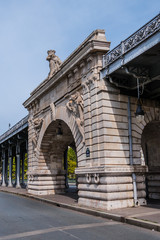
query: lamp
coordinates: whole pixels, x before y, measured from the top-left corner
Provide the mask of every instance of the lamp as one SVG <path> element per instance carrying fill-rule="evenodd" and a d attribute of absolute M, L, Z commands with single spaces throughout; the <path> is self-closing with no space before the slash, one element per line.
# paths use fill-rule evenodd
<path fill-rule="evenodd" d="M 58 136 L 62 136 L 63 134 L 61 126 L 61 124 L 60 122 L 56 131 L 56 135 Z"/>
<path fill-rule="evenodd" d="M 138 122 L 141 123 L 144 119 L 144 115 L 145 113 L 142 108 L 142 102 L 140 98 L 140 94 L 142 94 L 143 94 L 143 91 L 140 93 L 139 84 L 139 78 L 137 78 L 137 89 L 138 93 L 137 108 L 135 114 L 135 116 Z"/>
<path fill-rule="evenodd" d="M 145 114 L 142 108 L 142 105 L 140 99 L 138 99 L 136 112 L 135 113 L 136 118 L 139 123 L 141 123 L 144 119 L 144 114 Z"/>

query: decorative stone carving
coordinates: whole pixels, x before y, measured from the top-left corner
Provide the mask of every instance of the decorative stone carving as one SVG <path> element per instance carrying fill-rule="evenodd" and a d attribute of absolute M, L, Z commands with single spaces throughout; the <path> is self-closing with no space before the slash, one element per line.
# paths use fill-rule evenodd
<path fill-rule="evenodd" d="M 100 181 L 100 179 L 99 174 L 94 174 L 94 181 L 97 185 Z"/>
<path fill-rule="evenodd" d="M 33 182 L 34 180 L 34 176 L 32 175 L 28 175 L 28 180 L 29 182 Z"/>
<path fill-rule="evenodd" d="M 84 80 L 81 85 L 82 85 L 84 91 L 85 90 L 89 91 L 89 83 L 88 79 L 86 80 Z"/>
<path fill-rule="evenodd" d="M 47 51 L 48 55 L 46 59 L 48 62 L 49 60 L 49 65 L 50 71 L 48 75 L 48 79 L 50 79 L 54 74 L 55 73 L 59 70 L 60 66 L 62 63 L 58 56 L 55 55 L 56 51 L 54 50 L 49 50 Z"/>
<path fill-rule="evenodd" d="M 82 136 L 82 140 L 83 144 L 85 142 L 84 133 L 84 125 L 83 108 L 83 99 L 80 93 L 79 92 L 75 92 L 77 93 L 73 95 L 72 94 L 67 104 L 66 105 L 67 109 L 74 115 L 77 125 Z"/>
<path fill-rule="evenodd" d="M 88 173 L 86 175 L 86 181 L 89 185 L 92 181 L 92 176 L 95 184 L 99 184 L 100 182 L 100 177 L 98 173 L 96 173 L 92 175 Z"/>
<path fill-rule="evenodd" d="M 28 174 L 28 180 L 29 182 L 33 182 L 38 180 L 38 176 L 33 174 Z"/>
<path fill-rule="evenodd" d="M 92 179 L 91 180 L 91 175 L 90 174 L 86 174 L 86 181 L 89 185 L 90 184 Z"/>
<path fill-rule="evenodd" d="M 53 101 L 50 105 L 51 113 L 51 117 L 52 115 L 53 120 L 56 120 L 56 109 L 54 104 Z"/>
<path fill-rule="evenodd" d="M 37 143 L 39 135 L 43 121 L 43 119 L 36 118 L 32 120 L 30 120 L 32 125 L 33 125 L 34 131 L 33 137 L 32 138 L 32 142 L 34 150 L 34 153 L 36 153 L 37 147 Z"/>

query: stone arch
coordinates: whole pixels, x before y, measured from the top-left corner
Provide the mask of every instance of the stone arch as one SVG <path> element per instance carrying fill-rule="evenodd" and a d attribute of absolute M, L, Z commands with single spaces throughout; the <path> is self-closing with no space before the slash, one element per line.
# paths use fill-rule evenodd
<path fill-rule="evenodd" d="M 77 164 L 79 164 L 79 160 L 83 152 L 83 147 L 84 147 L 81 134 L 77 126 L 74 116 L 68 111 L 67 111 L 65 106 L 61 106 L 56 108 L 55 112 L 49 111 L 48 112 L 43 120 L 43 123 L 39 135 L 36 151 L 37 164 L 35 173 L 33 174 L 36 176 L 38 187 L 35 187 L 36 191 L 35 194 L 54 194 L 58 192 L 63 192 L 65 188 L 65 181 L 66 175 L 63 164 L 63 160 L 68 146 L 70 146 L 76 151 L 77 159 Z M 63 136 L 58 136 L 57 131 L 58 127 L 62 128 Z M 33 184 L 37 184 L 36 183 L 34 178 L 34 182 L 30 184 L 30 193 L 32 188 L 34 188 Z"/>
<path fill-rule="evenodd" d="M 133 145 L 133 149 L 135 149 L 136 150 L 134 154 L 133 152 L 133 157 L 137 158 L 137 156 L 139 160 L 136 163 L 144 165 L 145 164 L 144 157 L 144 153 L 142 147 L 141 141 L 143 132 L 145 128 L 149 123 L 159 121 L 160 119 L 160 109 L 150 106 L 152 107 L 144 107 L 145 114 L 144 116 L 144 120 L 138 123 L 135 117 L 135 115 L 132 119 L 132 127 Z M 137 151 L 138 151 L 138 153 L 136 152 Z"/>
<path fill-rule="evenodd" d="M 134 116 L 133 127 L 133 132 L 134 130 L 136 134 L 137 133 L 136 137 L 139 138 L 141 138 L 142 133 L 144 129 L 147 124 L 153 121 L 159 121 L 160 119 L 160 109 L 158 108 L 151 107 L 147 107 L 147 110 L 145 111 L 144 120 L 139 123 L 137 122 L 135 117 Z"/>
<path fill-rule="evenodd" d="M 146 176 L 146 182 L 147 198 L 149 201 L 153 201 L 158 200 L 160 199 L 160 150 L 159 146 L 160 138 L 160 120 L 154 121 L 156 120 L 149 122 L 145 127 L 142 134 L 142 147 L 144 155 L 145 163 L 148 167 L 148 172 Z"/>
<path fill-rule="evenodd" d="M 160 193 L 159 189 L 160 185 L 160 163 L 158 163 L 157 159 L 159 159 L 160 153 L 158 146 L 158 145 L 154 146 L 154 143 L 158 144 L 160 139 L 159 140 L 158 134 L 160 137 L 159 130 L 157 132 L 157 126 L 159 126 L 160 124 L 160 108 L 154 107 L 155 103 L 156 102 L 149 102 L 150 106 L 143 106 L 145 112 L 144 119 L 142 122 L 138 123 L 135 117 L 132 118 L 132 126 L 133 148 L 133 158 L 134 164 L 138 164 L 145 165 L 148 170 L 145 175 L 146 183 L 146 188 L 147 200 L 150 201 L 155 201 L 156 199 L 160 199 Z M 148 142 L 150 159 L 147 160 L 148 156 L 147 157 L 145 146 L 146 142 Z M 153 153 L 158 155 L 154 158 L 154 162 L 151 156 Z M 134 116 L 134 112 L 132 112 L 132 116 Z"/>
<path fill-rule="evenodd" d="M 144 155 L 146 165 L 148 165 L 149 171 L 155 171 L 155 168 L 160 167 L 160 150 L 159 146 L 160 138 L 160 121 L 150 121 L 145 127 L 142 134 L 142 140 L 141 142 Z"/>
<path fill-rule="evenodd" d="M 146 174 L 146 188 L 147 200 L 150 201 L 155 201 L 160 199 L 160 193 L 159 189 L 160 185 L 160 164 L 159 159 L 160 153 L 158 145 L 160 138 L 159 139 L 160 133 L 159 129 L 160 123 L 160 109 L 152 106 L 150 107 L 144 107 L 145 113 L 144 120 L 140 123 L 137 122 L 135 117 L 133 120 L 133 138 L 135 138 L 135 140 L 134 144 L 139 143 L 138 148 L 139 150 L 140 164 L 145 165 L 147 166 L 148 170 Z"/>
<path fill-rule="evenodd" d="M 80 156 L 83 148 L 82 137 L 75 120 L 74 116 L 69 112 L 65 106 L 60 106 L 55 109 L 54 117 L 52 113 L 53 112 L 48 112 L 43 121 L 42 127 L 40 132 L 37 144 L 37 158 L 38 158 L 42 142 L 42 140 L 47 129 L 51 123 L 57 120 L 60 120 L 66 123 L 66 124 L 69 128 L 73 136 L 75 143 L 77 154 L 78 158 Z"/>
<path fill-rule="evenodd" d="M 158 108 L 150 107 L 146 112 L 145 110 L 144 120 L 139 123 L 137 122 L 136 118 L 134 118 L 133 125 L 133 129 L 135 132 L 136 133 L 137 133 L 136 137 L 141 139 L 141 136 L 144 129 L 147 124 L 153 121 L 157 121 L 160 120 L 160 109 Z"/>

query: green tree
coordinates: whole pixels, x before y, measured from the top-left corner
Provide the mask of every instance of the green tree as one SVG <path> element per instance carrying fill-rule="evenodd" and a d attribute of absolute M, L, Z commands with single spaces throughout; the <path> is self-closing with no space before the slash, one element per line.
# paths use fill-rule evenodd
<path fill-rule="evenodd" d="M 68 171 L 67 172 L 69 180 L 70 179 L 75 179 L 75 169 L 77 165 L 77 159 L 75 151 L 70 147 L 68 148 L 67 157 L 67 161 L 68 169 L 67 167 Z"/>
<path fill-rule="evenodd" d="M 25 153 L 24 166 L 24 179 L 27 180 L 27 173 L 26 175 L 28 168 L 28 155 L 29 154 Z"/>
<path fill-rule="evenodd" d="M 25 153 L 24 160 L 24 180 L 27 180 L 27 174 L 26 173 L 28 169 L 28 161 L 27 157 L 28 157 L 27 153 Z M 22 180 L 22 158 L 21 160 L 21 163 L 20 174 Z"/>
<path fill-rule="evenodd" d="M 17 158 L 13 157 L 12 168 L 12 179 L 15 180 L 16 178 L 16 159 Z"/>

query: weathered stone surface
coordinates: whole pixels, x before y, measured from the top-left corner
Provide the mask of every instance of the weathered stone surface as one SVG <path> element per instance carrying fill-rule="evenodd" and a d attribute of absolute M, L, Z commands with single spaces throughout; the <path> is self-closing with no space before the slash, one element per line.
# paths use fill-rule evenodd
<path fill-rule="evenodd" d="M 145 116 L 144 120 L 139 124 L 135 118 L 135 109 L 136 99 L 131 96 L 131 116 L 133 160 L 131 164 L 131 157 L 129 141 L 128 110 L 127 111 L 128 100 L 128 96 L 120 94 L 120 90 L 112 86 L 104 79 L 100 79 L 100 71 L 102 68 L 102 57 L 109 49 L 109 42 L 106 41 L 104 30 L 96 30 L 62 63 L 59 62 L 58 69 L 51 66 L 48 78 L 37 87 L 23 105 L 29 110 L 29 127 L 28 158 L 29 156 L 28 173 L 29 178 L 28 185 L 28 192 L 39 195 L 46 194 L 56 194 L 57 191 L 64 191 L 65 187 L 65 176 L 66 172 L 63 169 L 63 162 L 64 152 L 70 145 L 75 149 L 77 156 L 77 165 L 76 172 L 78 184 L 79 196 L 79 204 L 96 208 L 111 209 L 125 207 L 133 207 L 135 201 L 134 196 L 135 190 L 138 197 L 138 201 L 140 205 L 146 204 L 146 192 L 145 175 L 148 170 L 148 165 L 145 161 L 146 157 L 144 145 L 150 146 L 145 130 L 151 122 L 160 120 L 160 110 L 156 105 L 154 101 L 148 101 L 144 100 Z M 159 191 L 156 190 L 158 186 L 159 175 L 155 175 L 147 174 L 150 194 L 153 198 L 159 198 Z M 153 161 L 151 161 L 151 152 L 149 152 L 150 162 L 150 167 L 155 161 L 157 164 L 157 156 L 155 152 L 153 155 Z M 63 135 L 58 136 L 59 128 Z M 90 155 L 85 154 L 88 147 Z M 47 60 L 51 61 L 51 54 L 56 57 L 51 53 Z M 152 139 L 155 143 L 158 140 Z M 136 182 L 136 190 L 134 187 Z"/>

